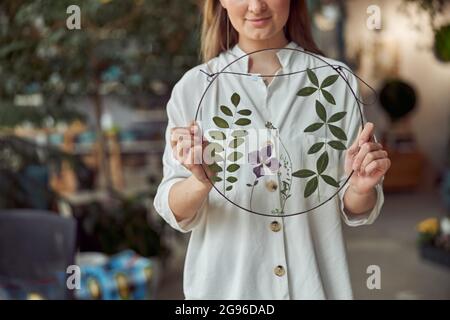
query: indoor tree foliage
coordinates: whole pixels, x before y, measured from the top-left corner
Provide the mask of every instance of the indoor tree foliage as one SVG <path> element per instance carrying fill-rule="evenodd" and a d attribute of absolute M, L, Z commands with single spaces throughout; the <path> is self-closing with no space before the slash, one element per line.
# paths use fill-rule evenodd
<path fill-rule="evenodd" d="M 49 120 L 53 123 L 61 121 L 67 122 L 83 116 L 73 108 L 73 98 L 89 96 L 95 107 L 97 136 L 100 144 L 104 146 L 100 123 L 103 105 L 102 100 L 103 95 L 112 93 L 131 99 L 142 93 L 152 93 L 149 84 L 156 80 L 171 85 L 188 69 L 197 63 L 197 53 L 198 41 L 195 30 L 199 21 L 197 1 L 157 0 L 18 0 L 2 0 L 0 4 L 0 127 L 11 127 L 28 121 L 39 127 Z M 79 5 L 81 12 L 81 30 L 70 30 L 66 27 L 67 9 L 71 5 Z M 19 108 L 15 102 L 21 96 L 39 95 L 41 102 L 39 107 L 23 104 Z M 104 176 L 106 166 L 100 168 Z"/>
<path fill-rule="evenodd" d="M 42 186 L 37 187 L 23 180 L 22 170 L 30 167 L 49 166 L 50 161 L 56 165 L 64 159 L 72 159 L 59 151 L 8 135 L 9 129 L 26 122 L 39 126 L 61 122 L 67 123 L 83 116 L 81 106 L 74 105 L 78 98 L 89 97 L 95 106 L 97 136 L 104 147 L 100 123 L 104 94 L 114 94 L 122 99 L 129 99 L 132 105 L 136 105 L 134 98 L 143 94 L 147 97 L 156 93 L 149 84 L 156 81 L 165 83 L 169 88 L 180 78 L 183 73 L 198 62 L 198 42 L 196 29 L 199 21 L 197 0 L 1 0 L 0 4 L 0 191 L 0 208 L 37 207 L 29 201 L 29 189 L 24 189 L 22 185 L 32 186 L 48 210 L 58 195 Z M 144 221 L 145 211 L 141 206 L 140 199 L 119 199 L 117 205 L 103 210 L 96 227 L 103 251 L 111 253 L 129 246 L 142 255 L 159 254 L 161 247 L 155 229 L 151 229 Z M 68 30 L 66 26 L 67 8 L 71 5 L 78 5 L 81 10 L 81 30 Z M 41 101 L 38 106 L 26 103 L 16 104 L 19 96 L 39 96 Z M 107 228 L 120 231 L 111 240 L 112 232 L 105 232 Z M 77 175 L 81 164 L 74 160 Z M 107 178 L 104 165 L 101 173 Z M 121 196 L 112 192 L 113 199 Z"/>

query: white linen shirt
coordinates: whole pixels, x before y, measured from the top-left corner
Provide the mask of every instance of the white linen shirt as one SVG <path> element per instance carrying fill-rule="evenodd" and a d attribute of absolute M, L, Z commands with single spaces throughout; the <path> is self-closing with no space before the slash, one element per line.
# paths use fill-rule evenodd
<path fill-rule="evenodd" d="M 168 202 L 169 189 L 177 182 L 188 177 L 192 174 L 173 157 L 170 142 L 170 128 L 177 126 L 187 126 L 195 117 L 200 99 L 211 79 L 200 70 L 210 73 L 218 71 L 245 54 L 237 45 L 205 64 L 200 65 L 188 71 L 175 86 L 167 106 L 168 124 L 166 135 L 166 147 L 163 157 L 163 177 L 154 200 L 155 209 L 172 227 L 182 232 L 191 232 L 184 268 L 184 295 L 188 299 L 353 299 L 340 216 L 348 226 L 358 226 L 372 223 L 379 214 L 384 202 L 382 181 L 376 186 L 377 196 L 376 204 L 372 211 L 365 214 L 349 216 L 344 212 L 343 199 L 348 183 L 332 199 L 313 211 L 289 217 L 266 217 L 253 214 L 238 208 L 226 200 L 213 188 L 195 216 L 188 221 L 177 222 Z M 318 120 L 314 105 L 317 95 L 302 97 L 296 96 L 299 89 L 312 85 L 305 72 L 283 77 L 275 77 L 267 87 L 262 78 L 220 74 L 221 78 L 210 87 L 201 109 L 202 119 L 218 114 L 218 105 L 229 103 L 232 92 L 240 92 L 241 104 L 253 108 L 252 127 L 264 127 L 265 121 L 271 121 L 280 131 L 281 139 L 291 153 L 295 170 L 305 166 L 315 168 L 315 161 L 311 162 L 307 151 L 312 144 L 325 140 L 320 130 L 313 134 L 304 133 L 304 128 Z M 347 149 L 357 136 L 361 121 L 355 98 L 345 86 L 345 81 L 339 78 L 335 85 L 327 88 L 335 97 L 336 105 L 332 106 L 321 98 L 330 115 L 338 111 L 347 111 L 347 116 L 338 124 L 346 129 L 348 139 L 345 144 Z M 282 68 L 277 72 L 283 74 L 325 65 L 325 63 L 309 55 L 290 50 L 281 50 L 277 52 Z M 285 208 L 290 212 L 298 212 L 312 207 L 312 203 L 303 197 L 305 179 L 294 179 L 292 188 L 291 204 Z M 260 211 L 271 206 L 274 199 L 265 187 L 265 180 L 272 177 L 264 177 L 253 195 L 253 202 Z M 345 152 L 329 149 L 332 165 L 329 173 L 343 183 L 347 178 L 343 171 Z M 248 199 L 248 186 L 241 179 L 227 195 L 238 203 L 245 203 Z M 247 73 L 249 59 L 246 57 L 232 64 L 226 71 Z M 329 68 L 320 68 L 314 70 L 320 82 L 333 72 Z M 357 90 L 357 79 L 345 69 L 344 74 L 353 88 Z M 329 64 L 346 67 L 342 63 L 322 57 Z M 303 49 L 294 42 L 290 42 L 286 48 Z M 324 187 L 323 192 L 337 189 Z M 273 228 L 273 221 L 278 222 L 278 228 Z"/>

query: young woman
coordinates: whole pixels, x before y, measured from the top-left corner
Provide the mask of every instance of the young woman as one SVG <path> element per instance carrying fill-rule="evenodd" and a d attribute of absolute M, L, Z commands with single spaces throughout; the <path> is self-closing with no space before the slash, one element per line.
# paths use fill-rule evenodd
<path fill-rule="evenodd" d="M 187 72 L 174 88 L 167 109 L 169 122 L 166 134 L 167 144 L 163 158 L 164 176 L 154 201 L 155 208 L 170 225 L 181 232 L 192 232 L 185 263 L 184 290 L 186 299 L 351 299 L 352 295 L 340 217 L 351 227 L 372 223 L 379 214 L 384 201 L 382 186 L 383 176 L 391 165 L 387 154 L 373 136 L 374 125 L 366 122 L 363 130 L 356 100 L 342 79 L 346 78 L 353 88 L 357 88 L 357 81 L 351 73 L 341 68 L 343 78 L 330 85 L 324 85 L 323 80 L 335 71 L 320 67 L 327 64 L 345 67 L 342 63 L 322 57 L 312 38 L 305 0 L 206 0 L 204 4 L 202 39 L 203 64 Z M 265 128 L 268 123 L 279 129 L 281 139 L 291 154 L 291 163 L 293 170 L 309 168 L 315 169 L 316 163 L 307 153 L 312 144 L 326 148 L 331 163 L 326 172 L 342 185 L 354 170 L 354 174 L 334 198 L 308 213 L 288 217 L 256 215 L 236 207 L 214 189 L 210 180 L 214 175 L 207 165 L 192 162 L 193 156 L 207 145 L 198 138 L 199 126 L 194 121 L 200 98 L 212 79 L 205 74 L 219 71 L 229 64 L 227 70 L 240 74 L 265 75 L 285 74 L 309 68 L 315 75 L 298 74 L 287 77 L 249 77 L 230 74 L 213 83 L 202 110 L 204 119 L 211 119 L 220 112 L 218 106 L 225 104 L 251 109 L 252 128 Z M 281 186 L 276 176 L 264 175 L 255 169 L 249 174 L 240 169 L 235 175 L 240 180 L 230 188 L 224 182 L 222 192 L 239 204 L 248 203 L 255 212 L 269 212 L 277 203 Z M 330 122 L 340 119 L 339 126 L 346 129 L 347 136 L 339 135 L 347 150 L 336 150 L 327 145 L 330 140 L 330 132 L 322 129 L 310 134 L 303 129 L 318 121 L 316 107 L 325 111 L 327 118 L 340 110 L 340 115 Z M 306 179 L 292 179 L 289 201 L 285 201 L 282 211 L 287 213 L 298 212 L 313 207 L 312 196 L 306 197 L 304 192 Z M 253 172 L 260 183 L 252 189 L 251 199 L 245 182 L 251 181 Z M 334 189 L 319 179 L 314 181 L 323 194 Z M 314 94 L 297 95 L 298 90 L 315 84 Z M 277 50 L 264 50 L 235 61 L 248 53 L 268 48 L 285 48 Z M 319 59 L 305 53 L 299 53 L 292 49 L 306 50 L 317 55 Z M 327 98 L 319 86 L 326 87 L 333 99 Z M 239 99 L 230 98 L 233 93 L 239 93 Z"/>

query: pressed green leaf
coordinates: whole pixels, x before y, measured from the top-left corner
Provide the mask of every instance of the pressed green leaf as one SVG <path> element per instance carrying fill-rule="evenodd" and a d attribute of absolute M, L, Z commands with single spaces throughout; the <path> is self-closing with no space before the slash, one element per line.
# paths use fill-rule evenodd
<path fill-rule="evenodd" d="M 238 119 L 235 123 L 236 125 L 245 126 L 250 124 L 251 122 L 251 120 L 246 118 L 242 118 Z"/>
<path fill-rule="evenodd" d="M 221 172 L 224 170 L 216 163 L 214 163 L 208 166 L 212 171 L 216 173 Z"/>
<path fill-rule="evenodd" d="M 217 163 L 222 163 L 224 162 L 224 158 L 219 154 L 215 154 L 212 156 L 212 160 Z"/>
<path fill-rule="evenodd" d="M 229 176 L 226 180 L 231 183 L 234 183 L 239 180 L 235 177 L 231 176 Z"/>
<path fill-rule="evenodd" d="M 225 115 L 229 116 L 233 116 L 233 114 L 231 110 L 226 106 L 222 105 L 221 107 L 220 105 L 220 109 Z"/>
<path fill-rule="evenodd" d="M 292 174 L 293 177 L 302 178 L 306 178 L 312 176 L 316 174 L 314 171 L 306 169 L 302 169 L 297 171 Z"/>
<path fill-rule="evenodd" d="M 324 97 L 329 103 L 335 105 L 336 103 L 334 98 L 331 94 L 331 93 L 323 89 L 321 90 Z"/>
<path fill-rule="evenodd" d="M 208 150 L 211 150 L 211 155 L 212 157 L 216 156 L 216 154 L 224 151 L 224 149 L 222 145 L 218 143 L 213 142 L 208 145 Z"/>
<path fill-rule="evenodd" d="M 339 187 L 339 183 L 333 178 L 331 176 L 325 175 L 321 175 L 321 178 L 328 184 L 332 186 L 337 188 Z"/>
<path fill-rule="evenodd" d="M 346 116 L 347 112 L 339 112 L 334 114 L 333 114 L 328 121 L 329 123 L 336 122 L 340 120 Z"/>
<path fill-rule="evenodd" d="M 307 127 L 304 131 L 305 132 L 314 132 L 320 129 L 324 124 L 325 123 L 315 123 Z"/>
<path fill-rule="evenodd" d="M 321 88 L 324 88 L 330 86 L 336 82 L 339 77 L 339 75 L 335 74 L 337 75 L 332 75 L 325 78 L 321 85 Z"/>
<path fill-rule="evenodd" d="M 337 150 L 345 150 L 346 148 L 346 146 L 340 141 L 331 141 L 327 143 L 333 148 Z"/>
<path fill-rule="evenodd" d="M 226 190 L 227 191 L 228 191 L 232 190 L 233 186 L 231 185 L 227 187 Z"/>
<path fill-rule="evenodd" d="M 234 93 L 231 98 L 232 105 L 233 104 L 236 108 L 239 105 L 240 101 L 241 98 L 240 98 L 239 94 L 235 93 Z"/>
<path fill-rule="evenodd" d="M 243 157 L 243 154 L 240 152 L 235 151 L 228 155 L 227 159 L 230 161 L 234 161 L 234 162 L 238 160 Z"/>
<path fill-rule="evenodd" d="M 235 164 L 230 164 L 226 169 L 227 171 L 231 173 L 237 171 L 240 167 L 239 165 Z"/>
<path fill-rule="evenodd" d="M 239 146 L 243 143 L 244 143 L 245 140 L 242 138 L 236 138 L 231 141 L 230 140 L 229 147 L 233 148 L 237 148 Z"/>
<path fill-rule="evenodd" d="M 316 112 L 320 119 L 324 122 L 328 121 L 327 120 L 327 114 L 325 108 L 321 102 L 317 100 L 316 101 Z"/>
<path fill-rule="evenodd" d="M 344 131 L 340 128 L 336 126 L 330 124 L 328 126 L 332 134 L 337 138 L 343 140 L 347 140 L 347 137 Z"/>
<path fill-rule="evenodd" d="M 225 140 L 226 138 L 226 136 L 222 131 L 214 130 L 213 131 L 209 131 L 209 135 L 212 136 L 210 137 L 216 140 Z"/>
<path fill-rule="evenodd" d="M 302 89 L 297 93 L 297 96 L 309 96 L 316 92 L 319 89 L 312 87 L 306 87 Z"/>
<path fill-rule="evenodd" d="M 323 173 L 326 169 L 328 165 L 329 161 L 329 159 L 328 152 L 325 151 L 319 158 L 317 161 L 316 165 L 317 171 L 319 175 Z"/>
<path fill-rule="evenodd" d="M 248 132 L 245 130 L 236 130 L 231 133 L 231 136 L 236 137 L 243 137 L 248 135 Z"/>
<path fill-rule="evenodd" d="M 319 178 L 315 177 L 313 178 L 307 182 L 304 192 L 304 197 L 306 198 L 310 196 L 310 195 L 314 193 L 318 186 L 318 179 Z"/>
<path fill-rule="evenodd" d="M 242 109 L 244 110 L 239 110 L 238 112 L 240 115 L 249 116 L 252 114 L 252 111 L 248 109 Z"/>
<path fill-rule="evenodd" d="M 321 150 L 325 143 L 323 142 L 318 142 L 320 143 L 316 143 L 313 145 L 311 147 L 308 151 L 308 154 L 312 154 L 316 153 Z"/>
<path fill-rule="evenodd" d="M 210 179 L 214 182 L 218 182 L 222 181 L 222 178 L 218 176 L 214 176 Z"/>
<path fill-rule="evenodd" d="M 227 122 L 223 119 L 217 116 L 216 116 L 214 117 L 213 118 L 213 122 L 220 128 L 229 128 L 229 126 Z"/>
<path fill-rule="evenodd" d="M 316 75 L 312 70 L 308 68 L 307 70 L 307 74 L 310 81 L 317 87 L 319 87 L 319 83 L 318 79 Z"/>

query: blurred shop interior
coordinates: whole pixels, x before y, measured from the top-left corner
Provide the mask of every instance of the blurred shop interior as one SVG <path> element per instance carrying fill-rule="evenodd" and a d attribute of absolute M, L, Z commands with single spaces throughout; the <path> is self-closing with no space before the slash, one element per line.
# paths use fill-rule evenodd
<path fill-rule="evenodd" d="M 0 299 L 183 299 L 182 276 L 185 250 L 189 236 L 172 230 L 154 211 L 152 203 L 162 172 L 162 157 L 167 119 L 165 108 L 173 86 L 187 70 L 198 64 L 200 1 L 154 0 L 91 0 L 87 1 L 3 0 L 0 4 Z M 343 61 L 376 90 L 379 100 L 365 108 L 368 120 L 375 123 L 376 134 L 388 151 L 393 164 L 384 181 L 385 201 L 383 212 L 374 225 L 357 228 L 344 227 L 355 299 L 450 299 L 450 0 L 309 0 L 315 40 L 328 57 Z M 66 265 L 80 265 L 81 289 L 66 291 Z M 382 273 L 382 289 L 370 290 L 366 287 L 367 266 L 380 265 Z M 66 30 L 67 7 L 77 3 L 81 9 L 81 30 Z M 361 86 L 362 97 L 368 99 L 372 93 L 366 86 Z"/>

